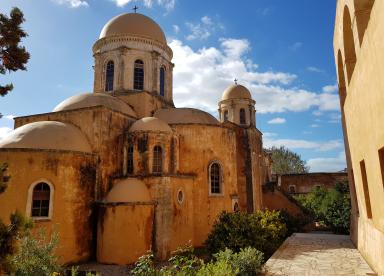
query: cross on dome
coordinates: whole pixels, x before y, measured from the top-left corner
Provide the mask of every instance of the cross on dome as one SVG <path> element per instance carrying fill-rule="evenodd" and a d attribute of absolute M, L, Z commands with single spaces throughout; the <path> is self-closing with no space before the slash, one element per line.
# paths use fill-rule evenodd
<path fill-rule="evenodd" d="M 136 14 L 137 12 L 138 8 L 139 9 L 135 4 L 134 8 L 131 9 L 135 11 Z"/>

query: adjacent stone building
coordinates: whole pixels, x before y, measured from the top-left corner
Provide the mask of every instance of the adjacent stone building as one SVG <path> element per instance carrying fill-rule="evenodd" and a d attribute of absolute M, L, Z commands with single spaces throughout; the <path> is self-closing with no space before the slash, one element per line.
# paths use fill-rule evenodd
<path fill-rule="evenodd" d="M 322 187 L 328 190 L 333 187 L 339 182 L 348 182 L 348 177 L 347 173 L 341 172 L 328 173 L 322 172 L 318 172 L 316 173 L 290 174 L 280 175 L 276 175 L 277 181 L 277 186 L 281 188 L 285 193 L 294 194 L 305 194 L 309 193 L 313 189 L 317 187 Z"/>
<path fill-rule="evenodd" d="M 166 258 L 171 251 L 190 242 L 194 247 L 202 245 L 219 213 L 240 210 L 251 212 L 263 208 L 261 186 L 270 179 L 270 160 L 262 151 L 262 133 L 256 128 L 255 111 L 255 102 L 247 88 L 237 84 L 232 85 L 225 90 L 219 104 L 219 120 L 201 110 L 190 108 L 175 108 L 173 101 L 172 73 L 173 69 L 172 52 L 160 27 L 147 16 L 131 13 L 117 16 L 107 23 L 93 47 L 94 65 L 94 92 L 73 96 L 57 105 L 52 112 L 15 118 L 15 130 L 0 142 L 0 162 L 8 163 L 9 185 L 5 193 L 0 194 L 0 219 L 7 221 L 11 213 L 17 209 L 33 219 L 37 228 L 44 228 L 48 234 L 57 231 L 61 240 L 57 252 L 62 263 L 76 263 L 94 258 L 103 263 L 127 264 L 133 262 L 151 248 L 159 258 Z"/>
<path fill-rule="evenodd" d="M 341 109 L 352 203 L 351 237 L 366 260 L 379 275 L 384 275 L 384 146 L 384 114 L 383 110 L 384 98 L 384 0 L 338 0 L 337 4 L 334 37 L 334 53 L 338 77 Z"/>

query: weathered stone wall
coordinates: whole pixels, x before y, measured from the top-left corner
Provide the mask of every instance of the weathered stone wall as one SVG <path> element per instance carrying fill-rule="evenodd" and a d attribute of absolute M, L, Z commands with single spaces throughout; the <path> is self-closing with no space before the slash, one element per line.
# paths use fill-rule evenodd
<path fill-rule="evenodd" d="M 69 111 L 64 111 L 21 117 L 15 119 L 15 128 L 33 122 L 46 120 L 49 121 L 58 121 L 72 124 L 80 128 L 88 139 L 92 148 L 93 152 L 97 153 L 99 157 L 98 184 L 96 198 L 99 200 L 103 199 L 111 187 L 113 178 L 122 174 L 122 169 L 120 157 L 122 149 L 120 142 L 119 137 L 124 131 L 128 130 L 130 126 L 135 120 L 135 119 L 118 112 L 109 109 L 101 106 L 99 107 L 93 107 L 85 108 Z"/>
<path fill-rule="evenodd" d="M 319 186 L 323 187 L 327 189 L 334 187 L 337 182 L 343 182 L 348 181 L 348 177 L 347 173 L 309 173 L 305 174 L 299 174 L 281 175 L 277 176 L 278 180 L 278 184 L 285 193 L 290 193 L 290 186 L 295 186 L 295 193 L 302 194 L 309 193 L 314 187 Z"/>
<path fill-rule="evenodd" d="M 94 188 L 96 180 L 95 161 L 96 157 L 92 155 L 65 151 L 57 151 L 43 150 L 39 151 L 18 149 L 0 149 L 0 163 L 6 162 L 9 166 L 8 171 L 10 178 L 9 185 L 5 192 L 0 195 L 0 218 L 8 223 L 10 214 L 18 209 L 22 214 L 26 214 L 28 191 L 31 185 L 39 181 L 47 181 L 54 186 L 53 211 L 51 219 L 35 221 L 35 228 L 45 230 L 48 237 L 55 231 L 59 234 L 60 242 L 57 251 L 60 263 L 70 263 L 88 260 L 92 254 L 92 229 L 94 221 L 92 219 L 92 203 L 94 199 Z"/>
<path fill-rule="evenodd" d="M 190 174 L 195 175 L 193 190 L 193 225 L 194 231 L 193 246 L 200 246 L 205 240 L 219 214 L 225 210 L 232 211 L 232 196 L 237 195 L 236 139 L 236 135 L 234 131 L 224 127 L 206 125 L 190 124 L 185 125 L 174 125 L 176 132 L 180 135 L 179 139 L 179 172 L 182 174 Z M 218 161 L 222 167 L 223 176 L 222 189 L 223 193 L 220 195 L 210 195 L 209 190 L 209 166 L 212 161 Z"/>
<path fill-rule="evenodd" d="M 124 265 L 136 262 L 138 258 L 146 253 L 147 251 L 152 249 L 152 239 L 154 208 L 154 204 L 133 203 L 131 204 L 115 204 L 101 205 L 99 208 L 98 235 L 97 244 L 97 261 L 103 263 Z"/>
<path fill-rule="evenodd" d="M 334 40 L 334 51 L 339 83 L 342 113 L 345 118 L 345 124 L 344 133 L 346 137 L 347 160 L 349 165 L 350 178 L 356 187 L 351 187 L 353 210 L 351 236 L 357 244 L 358 248 L 369 263 L 380 275 L 384 275 L 384 221 L 383 164 L 380 164 L 380 155 L 379 150 L 383 148 L 384 142 L 384 131 L 382 125 L 384 114 L 382 107 L 384 103 L 384 81 L 383 77 L 384 69 L 384 19 L 383 15 L 384 7 L 384 1 L 339 0 L 337 4 Z M 363 180 L 366 176 L 366 186 Z"/>

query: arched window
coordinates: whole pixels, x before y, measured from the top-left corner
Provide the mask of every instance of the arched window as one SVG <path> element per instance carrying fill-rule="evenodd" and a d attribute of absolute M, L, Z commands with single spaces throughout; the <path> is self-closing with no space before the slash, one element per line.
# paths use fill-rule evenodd
<path fill-rule="evenodd" d="M 209 168 L 209 176 L 210 190 L 210 194 L 222 194 L 222 189 L 221 184 L 222 176 L 221 167 L 219 163 L 215 162 L 213 164 L 212 162 Z"/>
<path fill-rule="evenodd" d="M 127 153 L 127 170 L 128 174 L 133 174 L 134 169 L 133 160 L 133 150 L 134 150 L 133 146 L 130 145 L 128 148 Z"/>
<path fill-rule="evenodd" d="M 228 110 L 225 110 L 224 113 L 224 121 L 228 121 Z"/>
<path fill-rule="evenodd" d="M 357 28 L 358 32 L 360 46 L 362 43 L 365 31 L 367 27 L 369 21 L 372 8 L 373 5 L 375 1 L 373 0 L 354 0 L 355 15 Z"/>
<path fill-rule="evenodd" d="M 245 110 L 242 108 L 241 108 L 239 113 L 240 119 L 240 124 L 246 124 L 246 119 Z"/>
<path fill-rule="evenodd" d="M 153 152 L 153 159 L 152 172 L 156 174 L 161 174 L 163 169 L 162 166 L 163 157 L 162 150 L 161 146 L 155 146 Z"/>
<path fill-rule="evenodd" d="M 344 44 L 345 62 L 348 82 L 349 84 L 355 67 L 356 61 L 356 57 L 354 39 L 352 28 L 351 18 L 349 10 L 347 6 L 346 5 L 344 9 L 343 22 L 343 36 Z"/>
<path fill-rule="evenodd" d="M 134 64 L 134 90 L 143 90 L 144 88 L 144 64 L 142 60 L 136 60 Z"/>
<path fill-rule="evenodd" d="M 160 69 L 160 95 L 163 96 L 164 96 L 165 92 L 165 68 L 163 65 Z"/>
<path fill-rule="evenodd" d="M 337 68 L 338 72 L 339 92 L 341 107 L 343 108 L 345 102 L 346 96 L 346 86 L 344 73 L 343 66 L 343 61 L 341 52 L 339 49 L 338 54 L 338 58 L 337 62 L 338 64 Z"/>
<path fill-rule="evenodd" d="M 111 91 L 113 90 L 114 74 L 114 63 L 113 61 L 109 61 L 106 66 L 106 70 L 105 85 L 105 91 Z"/>
<path fill-rule="evenodd" d="M 38 217 L 40 218 L 45 217 L 49 217 L 50 209 L 49 211 L 50 206 L 51 192 L 50 186 L 47 183 L 41 182 L 34 186 L 32 194 L 31 215 L 31 217 Z"/>

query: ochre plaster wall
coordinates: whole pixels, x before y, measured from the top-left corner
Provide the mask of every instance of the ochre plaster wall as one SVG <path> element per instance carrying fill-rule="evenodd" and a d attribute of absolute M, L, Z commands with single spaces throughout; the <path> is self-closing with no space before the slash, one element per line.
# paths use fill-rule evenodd
<path fill-rule="evenodd" d="M 271 210 L 285 210 L 290 214 L 295 216 L 302 215 L 303 213 L 299 206 L 297 205 L 293 202 L 289 200 L 287 196 L 286 196 L 280 191 L 276 189 L 273 190 L 275 191 L 267 191 L 263 193 L 263 208 L 265 208 Z"/>
<path fill-rule="evenodd" d="M 88 260 L 91 255 L 92 247 L 92 213 L 91 204 L 93 200 L 95 179 L 94 162 L 94 156 L 70 152 L 40 151 L 34 151 L 18 149 L 12 150 L 1 149 L 0 154 L 0 163 L 6 162 L 9 166 L 8 171 L 10 178 L 8 187 L 4 193 L 0 194 L 0 218 L 8 223 L 10 214 L 16 210 L 20 210 L 22 214 L 26 214 L 28 192 L 29 186 L 39 181 L 49 181 L 54 187 L 53 209 L 52 218 L 48 220 L 35 221 L 35 232 L 41 228 L 45 230 L 48 237 L 54 232 L 58 232 L 60 242 L 56 252 L 61 263 L 70 263 Z"/>
<path fill-rule="evenodd" d="M 346 128 L 345 133 L 348 139 L 352 164 L 351 169 L 355 183 L 359 216 L 356 212 L 353 220 L 358 222 L 358 228 L 353 230 L 356 234 L 358 248 L 369 263 L 379 275 L 384 275 L 384 205 L 383 172 L 380 166 L 378 150 L 384 146 L 384 130 L 383 126 L 384 116 L 383 108 L 384 102 L 384 50 L 384 1 L 375 0 L 371 12 L 366 12 L 370 18 L 364 36 L 359 35 L 356 17 L 362 13 L 354 9 L 354 1 L 349 0 L 339 1 L 337 5 L 334 44 L 335 57 L 337 66 L 339 49 L 343 60 L 343 67 L 339 76 L 339 85 L 342 91 L 343 85 L 340 81 L 344 73 L 346 81 L 346 96 L 343 108 L 345 116 Z M 356 62 L 353 73 L 349 82 L 347 76 L 346 63 L 350 62 L 346 57 L 344 50 L 343 29 L 343 14 L 345 6 L 349 9 L 352 19 L 352 27 L 354 46 L 356 54 Z M 363 159 L 365 163 L 372 218 L 367 217 L 367 203 L 365 199 L 360 163 Z M 357 4 L 364 1 L 355 1 Z"/>
<path fill-rule="evenodd" d="M 193 246 L 201 246 L 205 240 L 219 214 L 225 210 L 232 211 L 232 202 L 231 195 L 237 195 L 237 179 L 236 156 L 236 135 L 234 131 L 225 127 L 191 124 L 186 125 L 174 125 L 176 132 L 180 135 L 179 146 L 179 171 L 183 174 L 191 174 L 195 175 L 193 190 L 193 225 L 194 231 Z M 223 174 L 222 191 L 222 195 L 209 195 L 209 175 L 208 171 L 209 165 L 212 161 L 217 161 L 221 163 Z"/>
<path fill-rule="evenodd" d="M 144 255 L 147 251 L 152 249 L 152 237 L 154 208 L 154 204 L 132 203 L 133 204 L 109 205 L 104 205 L 99 207 L 98 235 L 97 242 L 97 258 L 98 262 L 109 264 L 117 264 L 122 265 L 134 263 L 140 256 Z"/>
<path fill-rule="evenodd" d="M 296 189 L 296 193 L 309 193 L 317 184 L 327 189 L 334 187 L 337 182 L 348 181 L 348 177 L 347 173 L 308 173 L 306 174 L 298 174 L 284 175 L 278 176 L 280 179 L 279 186 L 280 184 L 281 189 L 287 193 L 290 193 L 289 188 L 292 185 L 294 185 Z"/>

